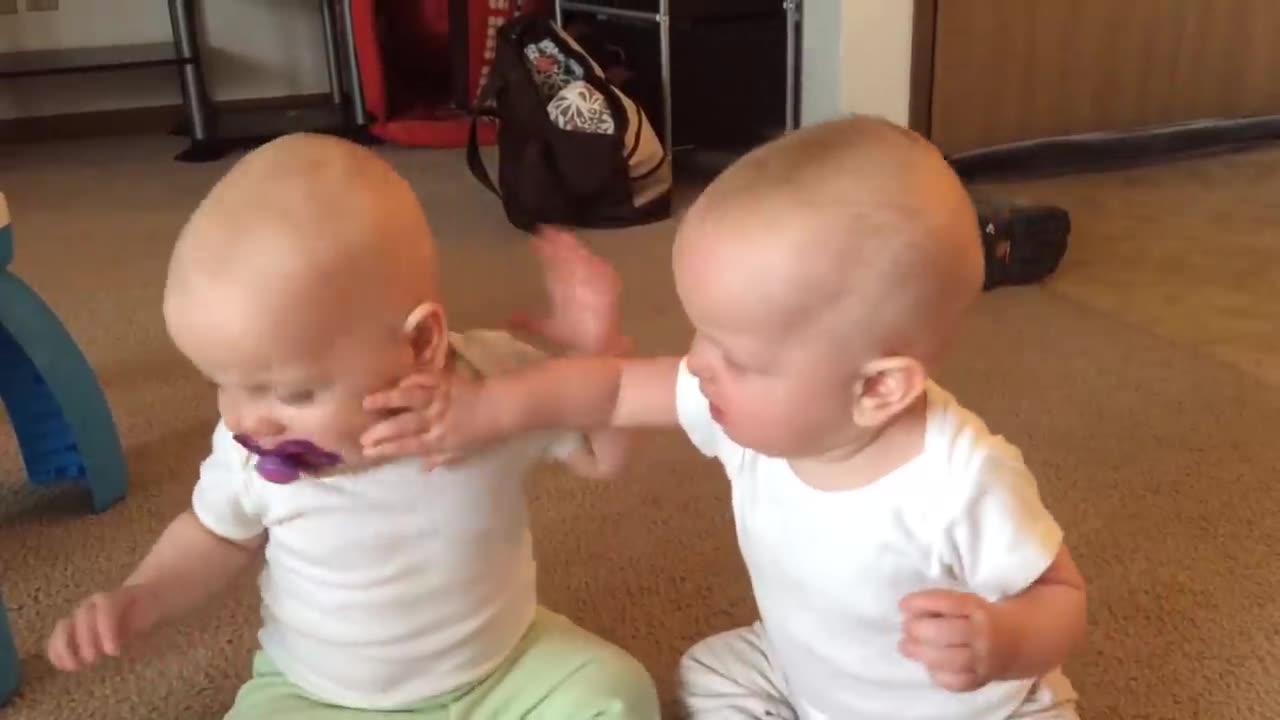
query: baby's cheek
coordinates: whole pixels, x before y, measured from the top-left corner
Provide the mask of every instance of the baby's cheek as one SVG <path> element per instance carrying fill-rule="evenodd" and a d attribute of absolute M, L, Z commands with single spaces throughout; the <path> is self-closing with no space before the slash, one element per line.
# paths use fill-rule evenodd
<path fill-rule="evenodd" d="M 369 416 L 357 403 L 350 401 L 332 403 L 310 419 L 309 435 L 312 442 L 327 450 L 339 453 L 345 458 L 354 453 L 358 455 L 360 447 L 359 439 L 370 423 Z"/>
<path fill-rule="evenodd" d="M 832 401 L 832 397 L 806 397 L 798 394 L 792 395 L 781 394 L 772 398 L 762 421 L 769 425 L 769 433 L 776 441 L 788 446 L 813 439 L 809 435 L 817 430 L 824 423 L 818 422 L 819 418 L 828 415 Z"/>

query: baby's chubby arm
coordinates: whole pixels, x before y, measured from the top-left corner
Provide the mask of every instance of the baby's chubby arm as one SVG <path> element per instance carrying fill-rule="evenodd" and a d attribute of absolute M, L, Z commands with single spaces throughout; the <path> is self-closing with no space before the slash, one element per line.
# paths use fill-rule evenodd
<path fill-rule="evenodd" d="M 503 434 L 534 430 L 562 428 L 588 431 L 601 428 L 635 428 L 675 426 L 676 422 L 675 386 L 680 359 L 676 357 L 614 358 L 597 356 L 553 359 L 508 376 L 498 377 L 475 388 L 478 405 L 493 415 L 486 421 Z"/>
<path fill-rule="evenodd" d="M 1086 626 L 1086 585 L 1064 542 L 1064 531 L 1043 503 L 1036 480 L 1017 447 L 973 423 L 963 412 L 954 414 L 956 441 L 948 445 L 949 468 L 933 517 L 942 522 L 940 534 L 936 525 L 928 530 L 937 559 L 955 580 L 948 587 L 909 594 L 900 604 L 904 618 L 901 652 L 925 665 L 937 685 L 956 691 L 974 690 L 996 680 L 1038 678 L 1060 666 L 1083 637 Z"/>
<path fill-rule="evenodd" d="M 1065 544 L 1049 568 L 1026 591 L 995 603 L 992 616 L 996 628 L 992 667 L 994 678 L 1001 679 L 1040 677 L 1063 664 L 1086 633 L 1087 605 L 1085 581 Z"/>
<path fill-rule="evenodd" d="M 131 640 L 168 620 L 190 612 L 224 589 L 259 557 L 265 544 L 265 533 L 239 543 L 225 539 L 208 530 L 190 509 L 173 519 L 138 566 L 118 589 L 91 595 L 55 626 L 47 645 L 47 654 L 52 664 L 63 672 L 85 669 L 105 656 L 118 656 Z"/>
<path fill-rule="evenodd" d="M 675 389 L 679 357 L 623 358 L 604 356 L 573 356 L 551 359 L 516 371 L 477 381 L 443 376 L 428 389 L 420 392 L 400 387 L 370 398 L 369 406 L 411 409 L 373 426 L 364 437 L 366 452 L 375 457 L 422 455 L 430 465 L 444 464 L 506 437 L 541 430 L 579 430 L 592 433 L 591 442 L 596 463 L 613 463 L 613 470 L 621 466 L 620 455 L 604 456 L 613 449 L 602 445 L 599 430 L 674 426 L 676 422 Z"/>
<path fill-rule="evenodd" d="M 157 623 L 180 616 L 196 608 L 225 588 L 260 557 L 266 542 L 265 532 L 247 540 L 235 541 L 224 538 L 210 531 L 191 510 L 186 510 L 173 520 L 135 570 L 126 580 L 124 585 L 144 588 L 153 599 L 151 608 Z"/>

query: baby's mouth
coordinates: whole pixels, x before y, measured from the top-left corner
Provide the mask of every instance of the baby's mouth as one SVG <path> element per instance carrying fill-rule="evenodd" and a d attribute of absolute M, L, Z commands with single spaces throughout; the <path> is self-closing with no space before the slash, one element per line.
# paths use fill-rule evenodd
<path fill-rule="evenodd" d="M 323 449 L 306 440 L 288 440 L 270 448 L 265 448 L 254 441 L 251 437 L 237 434 L 233 437 L 241 445 L 258 457 L 255 468 L 264 479 L 272 483 L 285 484 L 293 482 L 305 473 L 312 473 L 333 467 L 343 462 L 340 455 Z"/>

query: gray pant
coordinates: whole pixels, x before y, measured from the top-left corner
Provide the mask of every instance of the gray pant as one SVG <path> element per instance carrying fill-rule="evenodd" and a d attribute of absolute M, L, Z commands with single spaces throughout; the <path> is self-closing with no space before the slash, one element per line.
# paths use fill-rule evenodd
<path fill-rule="evenodd" d="M 710 637 L 697 644 L 684 655 L 679 666 L 680 704 L 687 718 L 694 720 L 801 720 L 801 716 L 789 700 L 784 680 L 770 659 L 762 625 L 756 624 Z M 1055 671 L 1034 686 L 1025 703 L 1009 720 L 1079 720 L 1076 710 L 1076 694 L 1066 677 Z"/>

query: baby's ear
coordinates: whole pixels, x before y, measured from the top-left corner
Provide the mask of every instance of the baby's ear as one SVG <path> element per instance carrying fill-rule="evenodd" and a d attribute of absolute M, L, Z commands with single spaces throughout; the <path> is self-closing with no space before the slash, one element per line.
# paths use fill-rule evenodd
<path fill-rule="evenodd" d="M 859 427 L 872 428 L 884 425 L 911 406 L 925 390 L 928 378 L 926 370 L 922 363 L 911 357 L 897 356 L 879 359 L 867 364 L 853 388 L 853 420 Z"/>
<path fill-rule="evenodd" d="M 442 369 L 448 356 L 449 338 L 446 318 L 443 307 L 439 303 L 427 302 L 416 307 L 409 315 L 405 323 L 405 335 L 409 342 L 416 366 L 436 370 Z"/>

